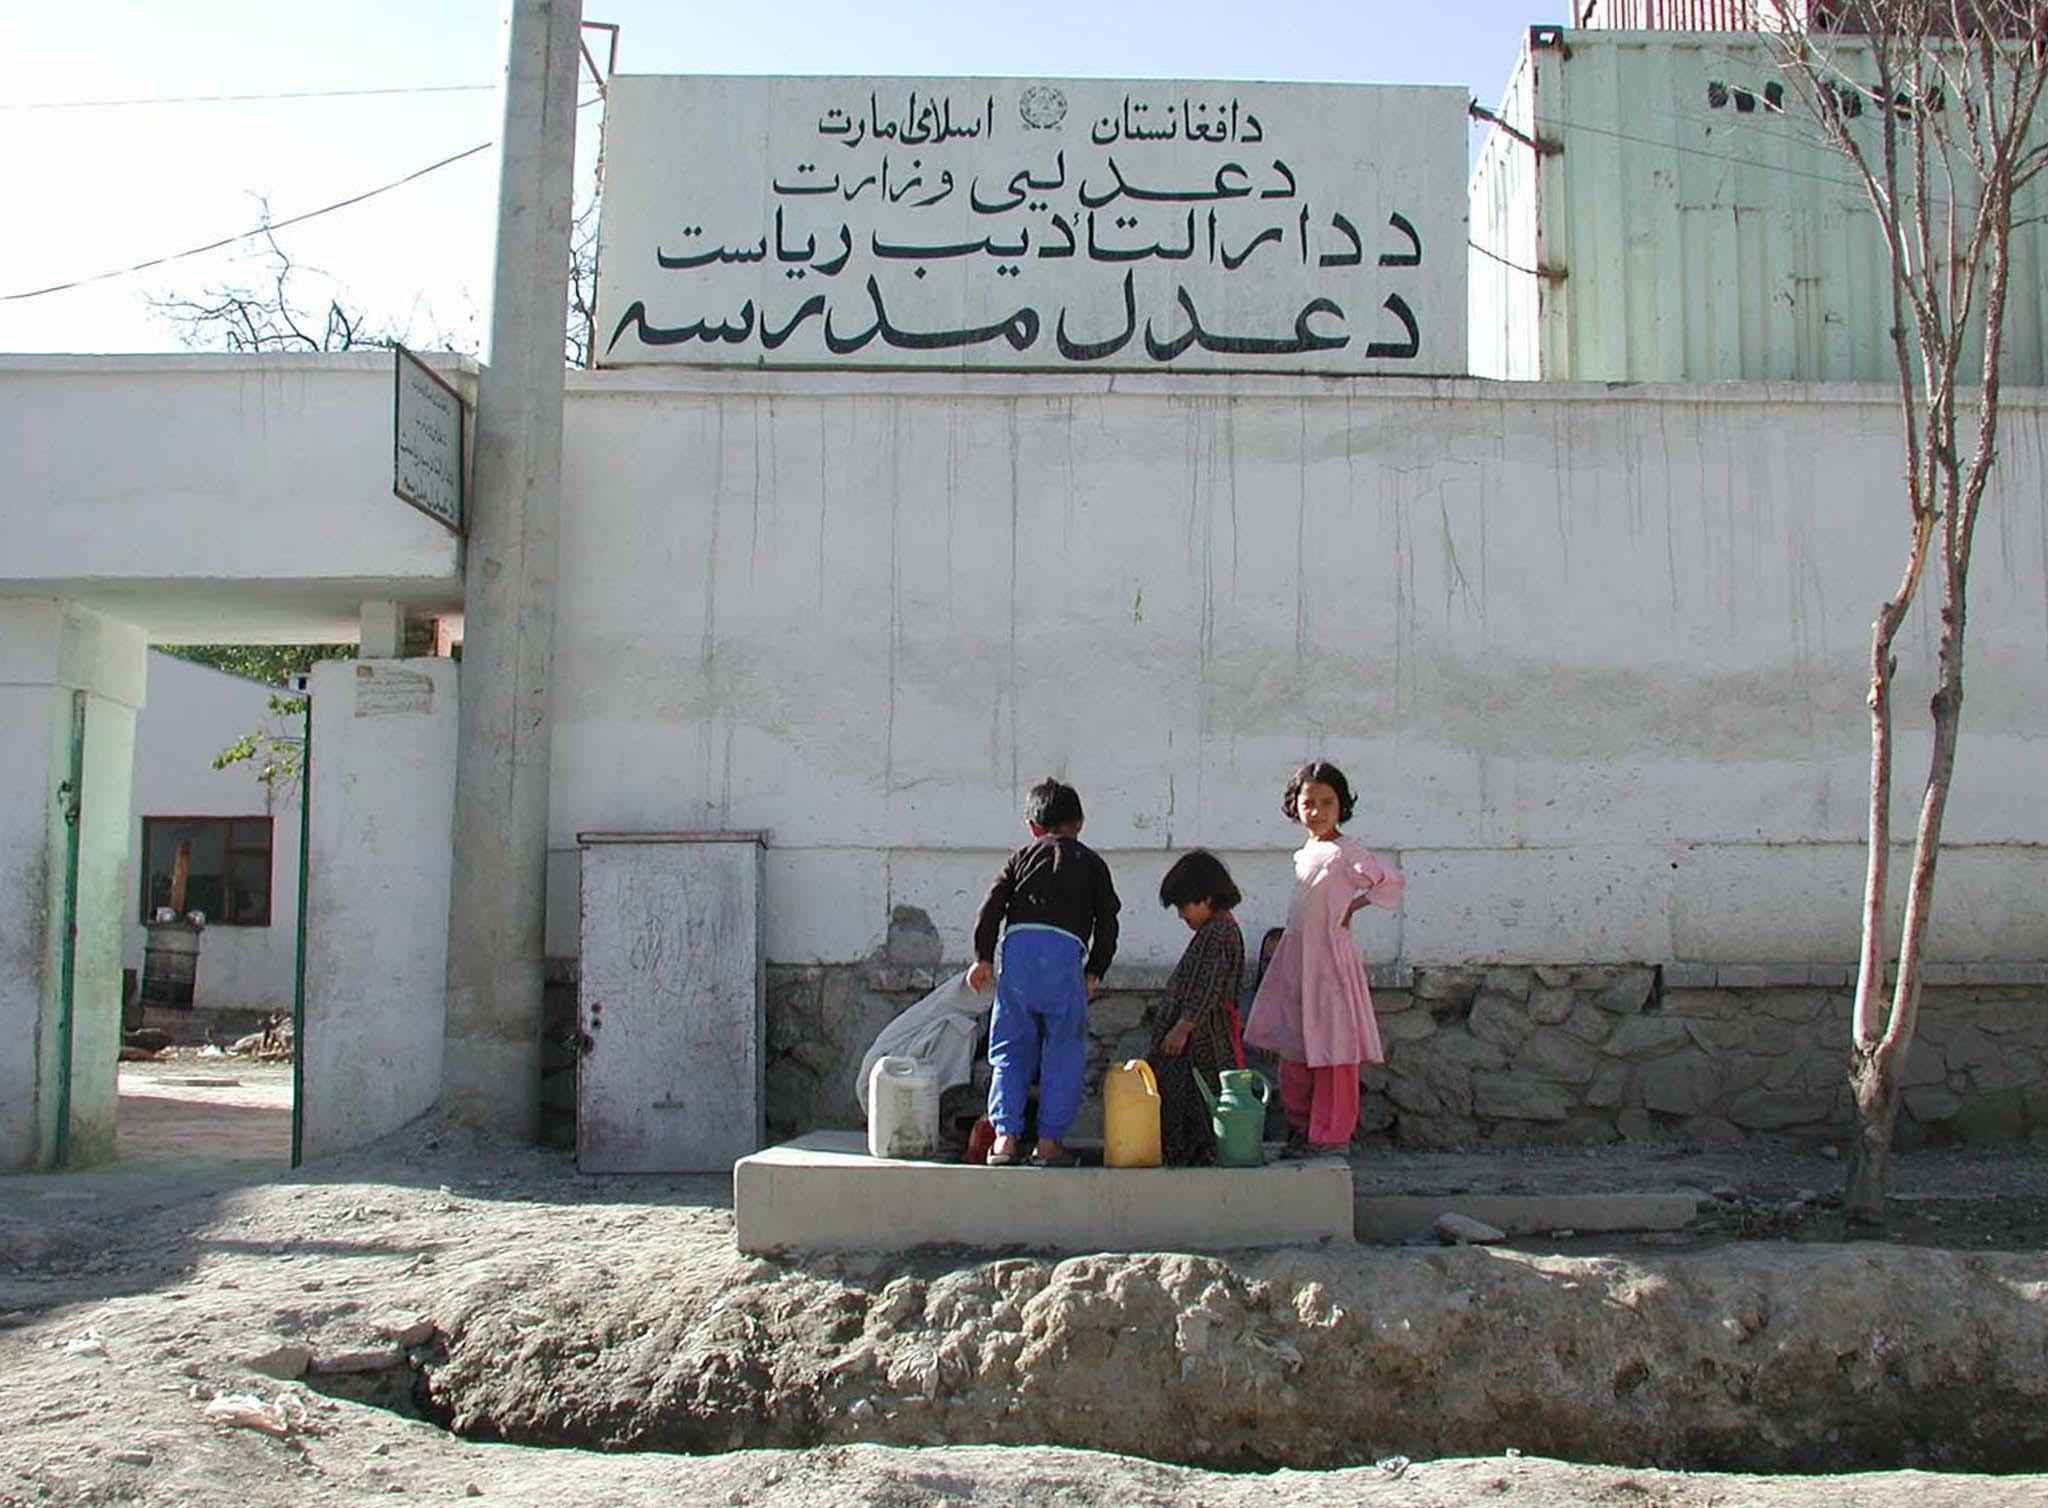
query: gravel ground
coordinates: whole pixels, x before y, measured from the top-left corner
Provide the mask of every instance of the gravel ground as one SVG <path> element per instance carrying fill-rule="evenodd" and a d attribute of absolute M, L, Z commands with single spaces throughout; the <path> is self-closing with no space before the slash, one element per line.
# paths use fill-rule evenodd
<path fill-rule="evenodd" d="M 1396 1508 L 1494 1503 L 1639 1507 L 2048 1504 L 2048 1477 L 1871 1472 L 1842 1476 L 1749 1476 L 1556 1461 L 1513 1452 L 1374 1464 L 1326 1472 L 1231 1473 L 1034 1444 L 829 1444 L 806 1450 L 724 1450 L 694 1455 L 533 1448 L 458 1437 L 422 1418 L 394 1385 L 408 1352 L 433 1364 L 449 1315 L 502 1334 L 504 1364 L 576 1371 L 600 1359 L 575 1347 L 577 1276 L 651 1271 L 648 1308 L 700 1295 L 698 1320 L 792 1282 L 790 1273 L 733 1252 L 726 1179 L 585 1179 L 561 1156 L 421 1128 L 345 1160 L 286 1176 L 261 1160 L 183 1157 L 55 1176 L 0 1178 L 0 1503 L 354 1504 L 398 1495 L 429 1502 L 834 1504 L 1359 1503 Z M 1618 1235 L 1587 1256 L 1500 1257 L 1553 1274 L 1642 1262 L 1715 1264 L 1724 1248 L 1753 1251 L 1826 1235 L 1840 1166 L 1818 1153 L 1760 1147 L 1739 1149 L 1617 1148 L 1361 1157 L 1360 1188 L 1410 1192 L 1615 1192 L 1681 1188 L 1721 1191 L 1690 1251 L 1657 1251 Z M 1899 1161 L 1895 1183 L 1908 1241 L 2039 1252 L 2048 1158 L 2032 1150 L 1916 1153 Z M 864 1280 L 882 1297 L 895 1259 L 882 1258 Z"/>

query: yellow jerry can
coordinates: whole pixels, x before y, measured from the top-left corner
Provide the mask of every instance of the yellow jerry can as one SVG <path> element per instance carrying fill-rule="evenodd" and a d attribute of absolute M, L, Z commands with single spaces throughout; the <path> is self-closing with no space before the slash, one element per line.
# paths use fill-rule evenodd
<path fill-rule="evenodd" d="M 1151 1065 L 1143 1059 L 1132 1059 L 1120 1065 L 1112 1064 L 1106 1070 L 1103 1083 L 1104 1104 L 1105 1166 L 1126 1168 L 1161 1166 L 1161 1100 Z"/>

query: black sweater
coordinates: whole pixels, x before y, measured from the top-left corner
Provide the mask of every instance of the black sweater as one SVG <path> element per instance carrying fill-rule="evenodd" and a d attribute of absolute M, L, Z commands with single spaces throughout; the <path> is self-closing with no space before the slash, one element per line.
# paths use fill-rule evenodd
<path fill-rule="evenodd" d="M 1103 977 L 1115 954 L 1120 905 L 1106 862 L 1077 838 L 1048 834 L 1015 851 L 995 878 L 980 909 L 974 933 L 975 958 L 990 963 L 1003 925 L 1033 923 L 1058 927 L 1081 939 L 1089 948 L 1085 972 L 1098 980 Z"/>

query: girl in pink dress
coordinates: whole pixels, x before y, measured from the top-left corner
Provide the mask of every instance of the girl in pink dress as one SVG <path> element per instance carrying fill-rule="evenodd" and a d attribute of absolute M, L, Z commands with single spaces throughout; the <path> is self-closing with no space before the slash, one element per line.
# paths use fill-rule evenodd
<path fill-rule="evenodd" d="M 1309 762 L 1294 774 L 1283 794 L 1282 811 L 1306 830 L 1307 840 L 1294 856 L 1296 882 L 1284 934 L 1258 989 L 1243 1035 L 1246 1043 L 1273 1053 L 1280 1059 L 1280 1094 L 1291 1131 L 1284 1156 L 1341 1154 L 1347 1150 L 1358 1120 L 1360 1063 L 1383 1063 L 1385 1055 L 1370 999 L 1360 954 L 1348 928 L 1352 914 L 1367 904 L 1394 907 L 1402 893 L 1404 879 L 1357 840 L 1338 831 L 1354 811 L 1354 798 L 1343 772 L 1327 762 Z"/>

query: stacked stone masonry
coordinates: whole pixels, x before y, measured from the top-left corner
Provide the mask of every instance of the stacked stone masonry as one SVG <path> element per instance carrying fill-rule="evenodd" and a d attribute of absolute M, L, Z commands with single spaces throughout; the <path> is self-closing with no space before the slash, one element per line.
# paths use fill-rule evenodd
<path fill-rule="evenodd" d="M 1850 989 L 1824 969 L 1724 969 L 1726 985 L 1671 989 L 1668 971 L 1640 965 L 1382 970 L 1374 994 L 1389 1062 L 1363 1070 L 1361 1137 L 1382 1136 L 1413 1147 L 1670 1138 L 1714 1145 L 1761 1133 L 1818 1141 L 1840 1137 L 1852 1119 L 1846 1081 Z M 2048 1134 L 2048 989 L 2038 983 L 1931 984 L 1923 993 L 1919 1038 L 1907 1063 L 1900 1141 L 2001 1141 Z M 885 1022 L 949 973 L 944 967 L 847 966 L 770 969 L 768 1115 L 773 1134 L 860 1123 L 852 1085 L 862 1052 Z M 1091 1008 L 1089 1082 L 1095 1086 L 1106 1064 L 1142 1054 L 1150 1038 L 1144 1022 L 1163 980 L 1140 976 L 1102 994 Z M 1077 1135 L 1092 1131 L 1100 1100 L 1092 1097 Z"/>
<path fill-rule="evenodd" d="M 1846 971 L 1832 966 L 1655 967 L 1630 966 L 1376 969 L 1373 992 L 1389 1062 L 1364 1068 L 1360 1135 L 1417 1147 L 1668 1139 L 1715 1145 L 1761 1134 L 1818 1142 L 1840 1138 L 1852 1123 L 1846 1076 L 1850 992 Z M 1899 1141 L 2005 1141 L 2048 1136 L 2048 971 L 2029 966 L 1979 966 L 1924 989 L 1918 1039 L 1907 1062 Z M 769 967 L 767 1115 L 771 1138 L 861 1124 L 853 1083 L 865 1049 L 887 1021 L 957 970 L 952 964 L 873 964 Z M 1089 1101 L 1075 1135 L 1099 1132 L 1099 1078 L 1107 1064 L 1143 1054 L 1150 1038 L 1145 1022 L 1167 971 L 1133 968 L 1090 1009 Z M 552 964 L 549 1126 L 566 1138 L 573 1119 L 574 961 Z"/>

